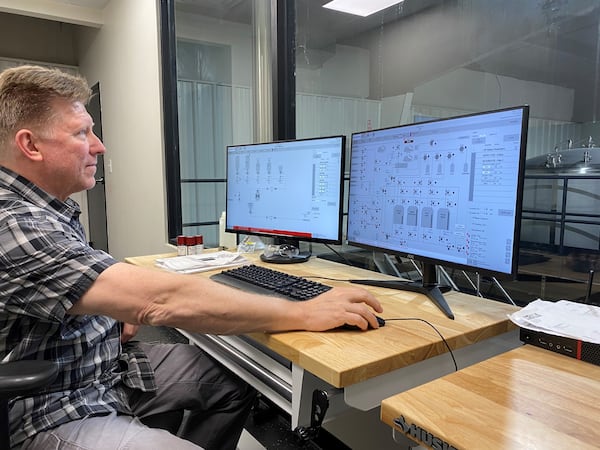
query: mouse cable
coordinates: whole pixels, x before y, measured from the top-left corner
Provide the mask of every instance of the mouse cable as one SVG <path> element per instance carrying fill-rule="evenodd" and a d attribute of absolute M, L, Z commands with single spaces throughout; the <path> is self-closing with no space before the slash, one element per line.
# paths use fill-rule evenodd
<path fill-rule="evenodd" d="M 442 340 L 448 351 L 452 359 L 454 365 L 455 371 L 458 371 L 458 366 L 453 352 L 448 343 L 444 337 L 434 325 L 424 319 L 418 318 L 384 318 L 385 321 L 420 321 L 425 323 L 431 327 L 438 335 Z M 316 279 L 320 279 L 332 281 L 339 281 L 348 282 L 351 280 L 345 279 L 340 279 L 328 277 L 320 276 L 305 276 L 305 278 Z"/>
<path fill-rule="evenodd" d="M 387 318 L 383 319 L 387 322 L 392 321 L 418 321 L 423 322 L 430 326 L 438 335 L 442 340 L 449 352 L 452 359 L 454 365 L 455 371 L 458 371 L 458 365 L 452 350 L 444 337 L 436 327 L 428 321 L 424 319 L 418 318 Z"/>
<path fill-rule="evenodd" d="M 345 279 L 333 278 L 324 276 L 308 275 L 303 275 L 302 278 L 311 279 L 320 279 L 325 280 L 342 282 L 346 282 L 350 283 L 352 279 Z"/>

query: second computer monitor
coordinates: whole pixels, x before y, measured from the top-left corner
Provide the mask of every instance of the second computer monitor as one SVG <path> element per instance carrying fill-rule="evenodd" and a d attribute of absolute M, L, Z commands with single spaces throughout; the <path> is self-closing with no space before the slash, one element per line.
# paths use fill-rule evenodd
<path fill-rule="evenodd" d="M 345 135 L 264 143 L 227 146 L 227 159 L 226 230 L 233 233 L 256 235 L 274 238 L 277 244 L 291 244 L 298 249 L 300 241 L 340 244 L 342 239 L 342 225 L 345 148 Z M 271 262 L 300 262 L 308 257 L 306 252 L 296 255 L 286 250 L 281 254 L 272 255 Z"/>
<path fill-rule="evenodd" d="M 424 288 L 436 286 L 435 265 L 443 265 L 499 277 L 509 278 L 516 276 L 528 117 L 528 106 L 510 108 L 365 132 L 353 133 L 352 140 L 348 217 L 348 243 L 358 246 L 417 259 L 424 263 Z"/>

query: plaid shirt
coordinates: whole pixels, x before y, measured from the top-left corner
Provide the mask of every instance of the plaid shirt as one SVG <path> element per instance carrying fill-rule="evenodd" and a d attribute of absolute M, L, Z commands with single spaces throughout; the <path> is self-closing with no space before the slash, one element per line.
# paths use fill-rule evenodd
<path fill-rule="evenodd" d="M 49 388 L 36 396 L 13 400 L 10 405 L 11 437 L 13 447 L 39 432 L 82 417 L 117 412 L 131 414 L 122 384 L 145 391 L 155 390 L 154 374 L 144 354 L 139 351 L 125 351 L 121 348 L 119 324 L 111 318 L 103 316 L 76 316 L 67 314 L 67 310 L 88 290 L 101 272 L 116 262 L 111 256 L 88 245 L 79 219 L 80 209 L 76 202 L 68 199 L 65 203 L 49 195 L 24 178 L 0 166 L 0 358 L 2 362 L 31 359 L 55 360 L 60 366 L 58 378 Z"/>

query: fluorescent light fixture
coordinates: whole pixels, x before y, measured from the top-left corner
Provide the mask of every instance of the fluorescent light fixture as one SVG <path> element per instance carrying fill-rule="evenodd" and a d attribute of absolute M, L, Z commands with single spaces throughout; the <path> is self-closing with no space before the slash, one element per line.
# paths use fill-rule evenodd
<path fill-rule="evenodd" d="M 323 7 L 347 13 L 365 17 L 396 4 L 400 3 L 404 0 L 333 0 L 323 5 Z"/>

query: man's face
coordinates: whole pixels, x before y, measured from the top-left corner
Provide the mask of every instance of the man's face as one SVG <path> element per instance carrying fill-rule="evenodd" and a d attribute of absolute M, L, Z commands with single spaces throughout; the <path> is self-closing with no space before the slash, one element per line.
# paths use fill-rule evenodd
<path fill-rule="evenodd" d="M 55 116 L 49 129 L 37 142 L 38 148 L 42 154 L 44 178 L 42 187 L 51 194 L 64 201 L 70 194 L 93 188 L 95 183 L 97 156 L 104 153 L 106 149 L 102 143 L 92 130 L 93 122 L 84 105 L 79 102 L 71 102 L 63 100 L 55 100 L 54 105 Z"/>

